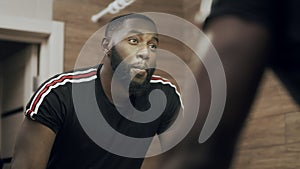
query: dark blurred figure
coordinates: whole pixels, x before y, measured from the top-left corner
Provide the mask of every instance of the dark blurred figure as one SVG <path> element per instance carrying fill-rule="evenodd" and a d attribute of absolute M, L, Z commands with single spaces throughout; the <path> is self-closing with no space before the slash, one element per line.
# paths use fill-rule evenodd
<path fill-rule="evenodd" d="M 196 72 L 199 78 L 198 81 L 200 85 L 201 101 L 199 116 L 191 131 L 183 141 L 172 150 L 158 157 L 158 164 L 159 168 L 170 169 L 229 169 L 234 150 L 240 131 L 249 112 L 255 93 L 263 72 L 266 67 L 271 67 L 278 76 L 299 105 L 300 101 L 300 72 L 299 68 L 300 62 L 300 0 L 288 0 L 284 1 L 276 0 L 218 0 L 214 2 L 211 13 L 205 22 L 203 29 L 209 37 L 220 56 L 225 70 L 227 82 L 227 97 L 225 109 L 221 122 L 213 135 L 204 144 L 199 144 L 198 140 L 209 106 L 209 93 L 204 91 L 209 88 L 207 78 L 202 80 L 203 66 L 199 65 L 199 69 Z"/>
<path fill-rule="evenodd" d="M 4 163 L 2 158 L 1 158 L 1 153 L 0 153 L 0 169 L 2 169 L 3 168 L 3 163 Z M 0 151 L 1 152 L 1 151 Z"/>

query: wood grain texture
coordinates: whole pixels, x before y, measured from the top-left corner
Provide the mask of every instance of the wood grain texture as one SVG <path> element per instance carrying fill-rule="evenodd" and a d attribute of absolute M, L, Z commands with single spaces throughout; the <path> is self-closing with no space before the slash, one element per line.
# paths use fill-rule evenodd
<path fill-rule="evenodd" d="M 285 115 L 275 115 L 277 116 L 272 116 L 264 118 L 249 120 L 246 125 L 247 126 L 244 130 L 241 136 L 242 140 L 239 146 L 240 149 L 246 149 L 263 147 L 277 145 L 285 144 Z"/>
<path fill-rule="evenodd" d="M 236 158 L 231 168 L 232 169 L 287 169 L 296 169 L 300 168 L 300 143 L 296 143 L 294 144 L 286 144 L 274 146 L 270 146 L 251 149 L 246 149 L 238 151 L 236 155 Z"/>
<path fill-rule="evenodd" d="M 300 168 L 300 117 L 299 106 L 293 100 L 289 93 L 271 70 L 267 70 L 264 76 L 261 84 L 252 110 L 244 127 L 242 134 L 241 134 L 239 143 L 237 146 L 236 152 L 231 169 L 295 169 Z"/>
<path fill-rule="evenodd" d="M 298 112 L 287 113 L 286 116 L 285 123 L 286 121 L 286 142 L 289 143 L 299 143 L 300 141 L 300 111 Z M 300 147 L 297 148 L 300 149 Z"/>
<path fill-rule="evenodd" d="M 263 79 L 261 83 L 254 103 L 252 112 L 249 117 L 250 119 L 255 118 L 261 118 L 265 117 L 270 116 L 287 113 L 300 110 L 298 105 L 295 103 L 293 99 L 277 77 L 276 76 L 272 70 L 268 69 L 267 69 L 264 75 Z"/>
<path fill-rule="evenodd" d="M 107 14 L 97 22 L 99 23 L 93 23 L 90 21 L 90 17 L 105 8 L 112 1 L 108 0 L 99 1 L 93 0 L 54 0 L 54 9 L 53 16 L 54 20 L 62 21 L 65 22 L 65 47 L 64 70 L 69 70 L 73 69 L 77 58 L 80 52 L 82 47 L 91 35 L 107 23 L 109 20 L 118 15 L 135 12 L 162 12 L 172 14 L 181 17 L 183 16 L 183 12 L 182 7 L 183 2 L 181 0 L 167 1 L 162 2 L 157 0 L 153 1 L 141 0 L 136 1 L 130 6 L 121 11 L 120 13 L 112 15 L 113 14 Z M 179 50 L 178 46 L 173 47 L 173 49 L 178 51 Z M 92 60 L 90 64 L 93 64 Z"/>

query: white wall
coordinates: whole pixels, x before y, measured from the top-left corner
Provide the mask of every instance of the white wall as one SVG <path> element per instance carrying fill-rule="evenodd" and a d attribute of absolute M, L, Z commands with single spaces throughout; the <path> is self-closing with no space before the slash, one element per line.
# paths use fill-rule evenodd
<path fill-rule="evenodd" d="M 52 8 L 53 0 L 1 0 L 0 3 L 0 15 L 4 15 L 18 17 L 23 17 L 35 19 L 50 20 L 52 20 Z"/>

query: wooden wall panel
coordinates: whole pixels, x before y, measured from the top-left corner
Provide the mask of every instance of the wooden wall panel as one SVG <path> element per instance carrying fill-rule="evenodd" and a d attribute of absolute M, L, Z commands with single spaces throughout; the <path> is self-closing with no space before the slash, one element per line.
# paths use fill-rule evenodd
<path fill-rule="evenodd" d="M 195 17 L 195 13 L 198 12 L 198 11 L 200 7 L 201 0 L 183 0 L 183 8 L 184 18 L 188 20 L 190 22 L 198 26 L 200 26 L 196 23 L 195 23 L 194 19 Z"/>
<path fill-rule="evenodd" d="M 296 144 L 286 144 L 275 146 L 250 149 L 245 149 L 238 152 L 236 156 L 237 157 L 234 164 L 233 163 L 232 169 L 296 169 L 300 168 L 300 148 L 299 150 L 300 144 L 298 143 L 294 143 Z"/>
<path fill-rule="evenodd" d="M 57 20 L 65 22 L 65 37 L 64 66 L 64 70 L 69 70 L 73 69 L 77 58 L 79 53 L 81 49 L 84 44 L 93 33 L 99 28 L 99 24 L 92 23 L 90 20 L 91 16 L 99 11 L 99 8 L 103 8 L 110 2 L 107 0 L 103 1 L 81 0 L 54 0 L 54 20 Z"/>
<path fill-rule="evenodd" d="M 275 115 L 287 113 L 299 110 L 299 106 L 295 103 L 293 99 L 285 88 L 276 76 L 273 71 L 269 70 L 268 69 L 265 73 L 264 77 L 260 86 L 255 102 L 253 106 L 253 110 L 249 118 L 262 118 Z"/>
<path fill-rule="evenodd" d="M 237 146 L 235 157 L 231 169 L 295 169 L 300 167 L 300 116 L 299 107 L 293 100 L 290 95 L 275 75 L 271 70 L 267 70 L 264 76 L 261 84 L 254 104 L 240 138 L 239 144 Z"/>
<path fill-rule="evenodd" d="M 285 121 L 286 123 L 286 143 L 299 143 L 300 141 L 300 110 L 299 112 L 294 112 L 288 113 L 287 112 Z M 299 148 L 300 150 L 300 147 L 298 147 Z"/>
<path fill-rule="evenodd" d="M 253 148 L 263 147 L 268 146 L 276 145 L 285 144 L 285 115 L 275 115 L 277 116 L 272 116 L 264 118 L 254 119 L 249 120 L 245 129 L 242 136 L 242 140 L 239 146 L 240 149 Z"/>
<path fill-rule="evenodd" d="M 123 10 L 119 13 L 114 15 L 110 14 L 105 15 L 98 23 L 93 23 L 90 21 L 90 17 L 105 8 L 112 0 L 103 0 L 99 1 L 95 0 L 54 0 L 54 20 L 57 20 L 65 22 L 65 47 L 64 70 L 69 70 L 73 69 L 78 55 L 82 47 L 89 37 L 100 28 L 106 24 L 109 20 L 118 15 L 135 12 L 163 12 L 183 17 L 182 4 L 182 0 L 163 1 L 163 2 L 156 0 L 152 1 L 144 0 L 138 0 L 128 7 Z M 178 47 L 173 47 L 174 50 L 178 50 Z"/>

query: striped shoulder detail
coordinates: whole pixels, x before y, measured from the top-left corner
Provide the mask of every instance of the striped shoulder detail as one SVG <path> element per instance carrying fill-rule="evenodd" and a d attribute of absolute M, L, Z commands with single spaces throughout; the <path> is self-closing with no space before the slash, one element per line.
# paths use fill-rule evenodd
<path fill-rule="evenodd" d="M 45 97 L 49 94 L 51 90 L 63 85 L 64 85 L 68 82 L 72 83 L 76 83 L 87 82 L 93 80 L 97 78 L 97 69 L 95 68 L 92 68 L 84 70 L 76 71 L 68 73 L 63 73 L 58 76 L 52 78 L 45 82 L 42 87 L 40 87 L 33 97 L 33 98 L 29 107 L 25 112 L 25 116 L 30 116 L 30 118 L 34 119 L 33 116 L 38 113 L 37 112 L 39 108 Z"/>
<path fill-rule="evenodd" d="M 162 83 L 160 84 L 170 85 L 173 89 L 174 87 L 175 91 L 178 96 L 179 97 L 182 108 L 184 108 L 184 106 L 182 100 L 181 95 L 176 86 L 176 85 L 173 84 L 167 79 L 157 75 L 152 75 L 150 82 L 151 83 Z"/>

